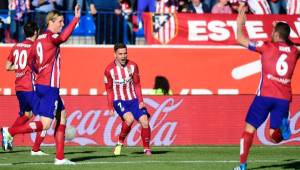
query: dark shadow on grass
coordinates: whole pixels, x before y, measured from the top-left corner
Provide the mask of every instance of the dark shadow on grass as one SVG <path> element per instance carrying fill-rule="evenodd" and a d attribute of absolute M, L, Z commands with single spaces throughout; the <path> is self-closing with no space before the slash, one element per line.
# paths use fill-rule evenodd
<path fill-rule="evenodd" d="M 174 152 L 172 151 L 152 151 L 152 154 L 165 154 L 170 152 Z M 132 154 L 144 154 L 144 152 L 132 152 Z"/>
<path fill-rule="evenodd" d="M 19 165 L 26 164 L 30 164 L 35 165 L 33 164 L 41 165 L 40 162 L 16 162 L 11 164 L 15 165 Z M 50 162 L 50 161 L 46 162 L 41 162 L 43 163 L 47 163 L 44 165 L 48 165 L 49 163 L 54 165 L 54 161 Z"/>
<path fill-rule="evenodd" d="M 15 150 L 11 151 L 0 151 L 1 154 L 9 154 L 22 152 L 26 152 L 30 153 L 30 150 Z"/>
<path fill-rule="evenodd" d="M 271 165 L 261 166 L 254 168 L 248 169 L 250 170 L 265 169 L 271 169 L 276 168 L 285 169 L 289 169 L 300 170 L 300 161 L 287 161 L 286 163 Z"/>
<path fill-rule="evenodd" d="M 69 159 L 72 161 L 77 162 L 83 161 L 97 159 L 110 158 L 117 157 L 113 155 L 108 155 L 106 156 L 91 156 L 81 157 Z M 117 156 L 120 157 L 127 156 L 125 155 L 119 155 L 121 156 Z"/>
<path fill-rule="evenodd" d="M 68 155 L 75 154 L 81 154 L 90 153 L 94 153 L 97 151 L 81 151 L 75 152 L 71 151 L 73 152 L 66 152 L 64 153 Z"/>

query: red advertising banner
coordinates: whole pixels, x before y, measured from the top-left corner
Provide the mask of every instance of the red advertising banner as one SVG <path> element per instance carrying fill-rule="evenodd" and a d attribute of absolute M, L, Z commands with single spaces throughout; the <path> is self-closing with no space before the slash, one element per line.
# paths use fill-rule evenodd
<path fill-rule="evenodd" d="M 236 15 L 224 14 L 215 15 L 207 14 L 187 14 L 183 13 L 173 14 L 158 14 L 148 13 L 144 15 L 145 35 L 147 44 L 170 44 L 209 45 L 236 45 Z M 289 23 L 291 27 L 291 37 L 294 42 L 300 43 L 299 34 L 300 36 L 300 23 L 299 16 L 295 15 L 248 15 L 245 27 L 245 32 L 251 40 L 269 40 L 273 29 L 272 24 L 273 21 L 285 21 Z"/>
<path fill-rule="evenodd" d="M 140 71 L 142 87 L 145 89 L 152 89 L 154 86 L 154 80 L 157 75 L 165 76 L 169 81 L 173 94 L 179 94 L 184 95 L 191 94 L 195 95 L 202 94 L 255 94 L 259 83 L 261 67 L 258 54 L 236 46 L 210 47 L 212 46 L 170 46 L 166 48 L 159 46 L 143 46 L 139 47 L 133 46 L 129 46 L 128 51 L 129 58 L 137 63 Z M 114 59 L 112 46 L 96 47 L 85 46 L 81 47 L 66 46 L 61 48 L 61 89 L 63 95 L 100 95 L 104 93 L 105 89 L 103 81 L 105 67 Z M 0 68 L 0 95 L 9 95 L 14 94 L 14 86 L 15 74 Z M 300 87 L 297 82 L 300 82 L 300 66 L 297 64 L 292 81 L 293 93 L 300 94 Z M 0 46 L 0 63 L 4 64 L 9 53 L 10 47 L 6 46 Z"/>
<path fill-rule="evenodd" d="M 145 97 L 144 100 L 149 111 L 151 113 L 150 124 L 152 131 L 152 136 L 151 145 L 159 146 L 182 145 L 197 145 L 199 144 L 216 145 L 239 144 L 239 140 L 244 127 L 244 119 L 249 106 L 252 101 L 254 96 L 250 95 L 226 96 L 221 96 L 212 95 L 208 96 L 159 96 L 153 96 Z M 67 126 L 71 125 L 76 128 L 76 137 L 71 141 L 67 141 L 67 145 L 93 145 L 112 146 L 116 144 L 120 132 L 121 124 L 120 118 L 116 115 L 112 117 L 109 115 L 109 111 L 107 107 L 106 96 L 65 96 L 64 99 L 68 114 Z M 0 96 L 0 126 L 10 126 L 17 116 L 18 110 L 17 100 L 15 96 Z M 300 96 L 294 96 L 291 108 L 291 129 L 293 134 L 291 139 L 282 143 L 292 145 L 299 144 L 300 138 Z M 127 145 L 134 146 L 141 145 L 140 130 L 140 125 L 135 123 L 126 140 Z M 255 139 L 255 144 L 263 144 L 270 145 L 271 143 L 268 136 L 269 132 L 269 126 L 266 122 L 259 130 Z M 31 145 L 35 137 L 35 133 L 30 135 L 23 135 L 15 136 L 14 141 L 15 145 Z M 53 132 L 53 126 L 47 132 L 47 136 L 43 144 L 46 145 L 54 145 Z"/>

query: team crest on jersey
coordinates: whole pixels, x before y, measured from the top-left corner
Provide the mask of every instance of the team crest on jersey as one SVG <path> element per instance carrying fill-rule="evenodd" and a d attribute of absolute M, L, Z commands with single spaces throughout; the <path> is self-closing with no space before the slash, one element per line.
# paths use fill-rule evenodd
<path fill-rule="evenodd" d="M 176 16 L 176 14 L 167 13 L 165 14 L 153 14 L 152 19 L 153 26 L 152 31 L 153 29 L 152 36 L 161 43 L 163 44 L 167 44 L 168 43 L 177 36 L 178 30 L 178 24 Z"/>
<path fill-rule="evenodd" d="M 56 39 L 59 35 L 60 34 L 53 34 L 52 37 Z"/>
<path fill-rule="evenodd" d="M 263 41 L 257 41 L 256 43 L 256 47 L 262 47 L 264 43 Z"/>

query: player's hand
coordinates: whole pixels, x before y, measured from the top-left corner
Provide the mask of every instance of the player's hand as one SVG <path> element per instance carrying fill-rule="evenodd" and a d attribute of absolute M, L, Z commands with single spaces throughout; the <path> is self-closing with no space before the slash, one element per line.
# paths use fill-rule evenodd
<path fill-rule="evenodd" d="M 114 110 L 113 109 L 109 111 L 109 115 L 112 116 L 114 116 Z"/>
<path fill-rule="evenodd" d="M 139 109 L 141 109 L 145 107 L 145 106 L 144 102 L 140 102 L 139 105 Z"/>
<path fill-rule="evenodd" d="M 81 9 L 79 4 L 76 4 L 75 9 L 75 17 L 80 18 L 81 14 Z"/>
<path fill-rule="evenodd" d="M 244 7 L 242 7 L 239 11 L 237 18 L 237 25 L 245 25 L 246 20 L 246 16 L 245 11 L 246 13 L 246 8 Z"/>
<path fill-rule="evenodd" d="M 92 15 L 95 15 L 97 12 L 96 8 L 94 4 L 91 4 L 90 7 L 90 11 Z"/>

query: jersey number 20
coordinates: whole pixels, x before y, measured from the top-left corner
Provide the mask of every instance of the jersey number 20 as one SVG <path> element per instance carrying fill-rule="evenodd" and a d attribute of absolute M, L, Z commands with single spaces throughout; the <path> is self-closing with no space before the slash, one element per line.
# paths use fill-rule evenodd
<path fill-rule="evenodd" d="M 28 58 L 27 51 L 25 50 L 21 50 L 21 52 L 18 51 L 20 50 L 16 50 L 13 52 L 14 58 L 15 56 L 14 64 L 16 67 L 16 69 L 20 69 L 19 68 L 23 70 L 26 67 L 27 63 L 27 56 Z"/>

